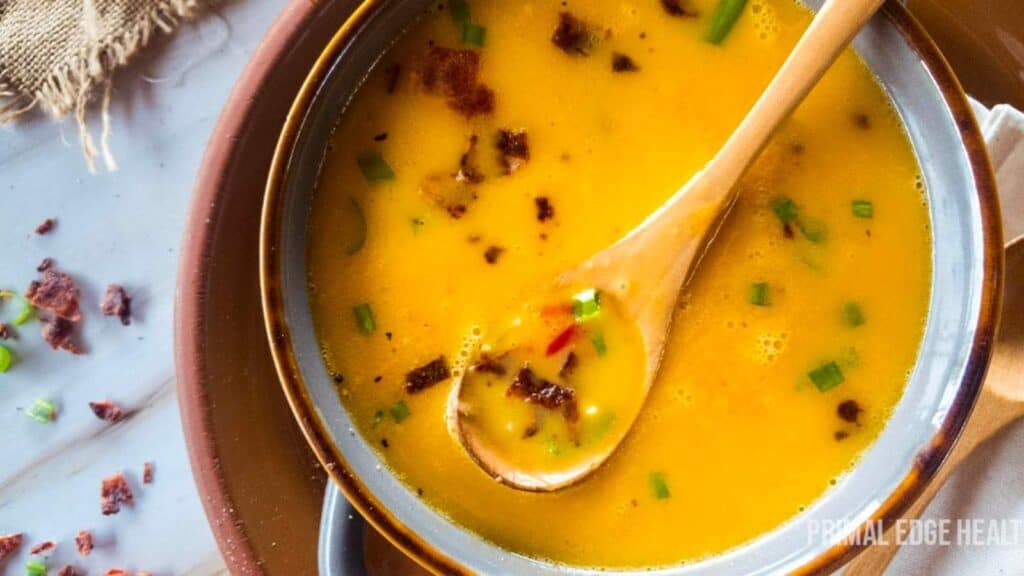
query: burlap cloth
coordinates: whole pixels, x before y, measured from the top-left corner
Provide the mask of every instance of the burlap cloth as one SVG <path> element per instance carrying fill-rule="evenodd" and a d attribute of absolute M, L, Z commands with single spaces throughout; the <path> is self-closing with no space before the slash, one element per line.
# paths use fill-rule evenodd
<path fill-rule="evenodd" d="M 58 119 L 74 112 L 80 130 L 81 142 L 90 170 L 94 170 L 97 154 L 102 157 L 108 169 L 117 169 L 107 143 L 110 130 L 108 111 L 111 75 L 115 69 L 125 64 L 158 33 L 170 33 L 180 21 L 193 16 L 200 0 L 0 0 L 0 124 L 11 121 L 39 106 Z M 100 100 L 103 129 L 98 153 L 85 121 L 90 100 L 101 94 Z"/>

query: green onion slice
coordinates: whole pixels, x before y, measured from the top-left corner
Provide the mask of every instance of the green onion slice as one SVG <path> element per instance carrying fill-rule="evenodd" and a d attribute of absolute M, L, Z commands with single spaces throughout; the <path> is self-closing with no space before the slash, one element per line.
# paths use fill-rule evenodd
<path fill-rule="evenodd" d="M 825 392 L 841 384 L 845 379 L 843 374 L 840 368 L 836 362 L 832 361 L 824 364 L 812 371 L 808 373 L 808 376 L 820 392 Z"/>
<path fill-rule="evenodd" d="M 375 331 L 376 325 L 373 312 L 369 303 L 363 303 L 354 307 L 353 311 L 359 331 L 365 335 L 370 335 Z"/>
<path fill-rule="evenodd" d="M 803 236 L 812 243 L 819 244 L 823 242 L 827 239 L 827 228 L 823 223 L 816 221 L 799 221 L 799 228 Z"/>
<path fill-rule="evenodd" d="M 46 424 L 51 422 L 55 419 L 56 413 L 56 407 L 51 401 L 44 399 L 36 399 L 26 411 L 26 415 L 40 423 Z"/>
<path fill-rule="evenodd" d="M 652 494 L 654 498 L 659 500 L 668 499 L 671 495 L 671 493 L 667 482 L 664 476 L 661 472 L 651 472 L 649 475 L 649 482 Z"/>
<path fill-rule="evenodd" d="M 33 559 L 27 562 L 25 567 L 27 576 L 46 576 L 47 572 L 47 567 L 44 561 Z"/>
<path fill-rule="evenodd" d="M 400 400 L 389 408 L 389 413 L 395 423 L 400 423 L 409 417 L 411 413 L 407 405 L 404 400 Z"/>
<path fill-rule="evenodd" d="M 578 322 L 585 321 L 594 318 L 599 315 L 601 307 L 600 300 L 600 293 L 594 289 L 587 289 L 577 294 L 573 297 L 572 306 L 574 319 Z"/>
<path fill-rule="evenodd" d="M 756 306 L 767 307 L 771 305 L 769 290 L 769 284 L 765 282 L 759 282 L 750 285 L 749 299 L 750 303 Z"/>
<path fill-rule="evenodd" d="M 607 346 L 606 342 L 602 333 L 598 332 L 591 335 L 590 339 L 593 346 L 599 357 L 604 357 L 607 353 Z"/>
<path fill-rule="evenodd" d="M 4 373 L 9 370 L 13 362 L 13 356 L 11 352 L 6 346 L 0 345 L 0 373 Z"/>
<path fill-rule="evenodd" d="M 376 182 L 389 181 L 395 179 L 395 173 L 392 168 L 383 158 L 379 152 L 374 151 L 365 153 L 357 157 L 357 162 L 362 173 L 369 182 Z"/>
<path fill-rule="evenodd" d="M 862 308 L 859 303 L 850 301 L 844 304 L 841 311 L 844 324 L 850 327 L 857 327 L 863 325 L 865 322 L 865 317 Z"/>
<path fill-rule="evenodd" d="M 720 0 L 711 17 L 711 23 L 705 38 L 709 42 L 716 45 L 721 44 L 728 35 L 740 17 L 748 0 Z"/>
<path fill-rule="evenodd" d="M 853 200 L 851 204 L 851 209 L 853 216 L 863 219 L 869 219 L 873 218 L 874 211 L 873 210 L 873 205 L 871 201 L 857 199 L 859 200 Z"/>
<path fill-rule="evenodd" d="M 798 216 L 798 210 L 794 201 L 787 197 L 781 196 L 772 200 L 771 207 L 774 213 L 783 224 L 789 224 L 795 221 Z"/>
<path fill-rule="evenodd" d="M 486 41 L 486 28 L 472 23 L 467 22 L 467 23 L 463 25 L 463 30 L 462 43 L 472 45 L 479 47 L 483 47 Z"/>

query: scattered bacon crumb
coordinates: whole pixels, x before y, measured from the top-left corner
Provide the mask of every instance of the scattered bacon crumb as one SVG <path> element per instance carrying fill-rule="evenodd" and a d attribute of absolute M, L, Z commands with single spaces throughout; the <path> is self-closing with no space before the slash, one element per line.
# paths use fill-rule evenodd
<path fill-rule="evenodd" d="M 575 371 L 579 363 L 578 358 L 575 352 L 570 351 L 565 360 L 559 372 L 559 378 L 565 379 L 572 375 Z"/>
<path fill-rule="evenodd" d="M 50 552 L 56 548 L 56 544 L 51 541 L 45 541 L 41 543 L 36 545 L 30 549 L 30 555 L 39 555 L 46 554 Z"/>
<path fill-rule="evenodd" d="M 36 227 L 35 232 L 38 235 L 44 235 L 51 231 L 56 225 L 56 219 L 48 218 L 45 220 Z"/>
<path fill-rule="evenodd" d="M 701 14 L 697 11 L 683 5 L 683 0 L 661 0 L 662 7 L 670 15 L 675 17 L 690 18 L 695 18 Z"/>
<path fill-rule="evenodd" d="M 57 317 L 73 322 L 78 322 L 81 318 L 79 304 L 80 292 L 78 287 L 70 275 L 51 267 L 44 271 L 42 281 L 32 281 L 24 297 L 35 307 L 43 311 L 52 313 Z"/>
<path fill-rule="evenodd" d="M 111 284 L 106 287 L 103 301 L 100 308 L 102 313 L 107 316 L 117 316 L 123 325 L 127 326 L 131 324 L 131 300 L 126 291 L 121 285 L 115 284 Z"/>
<path fill-rule="evenodd" d="M 525 164 L 530 158 L 530 154 L 528 140 L 528 136 L 525 130 L 507 130 L 503 129 L 499 131 L 497 142 L 497 147 L 500 153 L 500 158 L 504 168 L 505 174 L 513 174 Z"/>
<path fill-rule="evenodd" d="M 144 462 L 143 469 L 143 484 L 151 484 L 153 481 L 154 472 L 154 468 L 152 462 Z"/>
<path fill-rule="evenodd" d="M 442 355 L 428 363 L 409 372 L 405 377 L 405 390 L 409 393 L 416 393 L 445 380 L 449 378 L 451 374 L 445 357 Z"/>
<path fill-rule="evenodd" d="M 119 472 L 102 480 L 101 489 L 101 511 L 105 515 L 117 514 L 120 510 L 121 504 L 134 505 L 134 497 L 131 489 L 123 473 Z"/>
<path fill-rule="evenodd" d="M 78 553 L 85 558 L 90 555 L 94 547 L 93 536 L 91 532 L 87 530 L 80 530 L 75 537 L 75 541 Z"/>
<path fill-rule="evenodd" d="M 16 551 L 21 545 L 23 538 L 22 533 L 0 536 L 0 562 L 2 562 Z"/>
<path fill-rule="evenodd" d="M 90 402 L 89 405 L 92 411 L 97 418 L 110 422 L 117 422 L 123 419 L 124 415 L 123 409 L 118 405 L 110 401 L 101 401 L 97 402 Z"/>
<path fill-rule="evenodd" d="M 439 92 L 446 96 L 449 107 L 469 118 L 493 112 L 495 99 L 493 90 L 478 81 L 480 62 L 480 56 L 478 52 L 468 49 L 451 49 L 433 45 L 429 50 L 419 71 L 419 77 L 425 89 L 429 92 Z"/>
<path fill-rule="evenodd" d="M 571 55 L 588 56 L 595 41 L 595 36 L 589 24 L 567 12 L 561 12 L 559 16 L 559 23 L 550 40 L 564 52 Z"/>
<path fill-rule="evenodd" d="M 71 336 L 74 329 L 75 323 L 60 317 L 53 318 L 43 318 L 41 324 L 41 331 L 43 340 L 49 344 L 53 350 L 62 349 L 74 354 L 79 355 L 83 353 L 80 347 L 71 340 Z"/>
<path fill-rule="evenodd" d="M 625 72 L 634 72 L 639 70 L 639 67 L 631 57 L 625 54 L 617 52 L 613 54 L 612 63 L 612 67 L 613 71 L 618 73 Z"/>
<path fill-rule="evenodd" d="M 555 214 L 554 208 L 549 199 L 546 197 L 541 196 L 534 199 L 535 204 L 537 211 L 537 221 L 544 222 L 553 218 Z"/>
<path fill-rule="evenodd" d="M 82 576 L 83 573 L 75 567 L 71 565 L 65 565 L 57 572 L 57 576 Z"/>
<path fill-rule="evenodd" d="M 7 340 L 11 338 L 10 328 L 4 323 L 0 322 L 0 340 Z"/>
<path fill-rule="evenodd" d="M 576 422 L 579 418 L 575 390 L 552 383 L 538 376 L 529 367 L 522 367 L 506 392 L 506 396 L 514 396 L 522 399 L 529 403 L 537 404 L 549 409 L 562 408 L 566 420 L 570 422 Z"/>
<path fill-rule="evenodd" d="M 46 257 L 40 263 L 37 267 L 36 270 L 41 273 L 49 269 L 53 266 L 54 262 L 52 258 Z"/>
<path fill-rule="evenodd" d="M 128 576 L 128 571 L 121 569 L 109 569 L 105 576 Z"/>
<path fill-rule="evenodd" d="M 851 399 L 841 402 L 837 407 L 837 415 L 843 420 L 849 423 L 859 423 L 859 416 L 864 411 L 857 401 Z"/>
<path fill-rule="evenodd" d="M 484 258 L 487 263 L 492 265 L 497 263 L 498 260 L 505 251 L 505 249 L 499 246 L 491 245 L 493 246 L 488 247 L 484 253 Z"/>

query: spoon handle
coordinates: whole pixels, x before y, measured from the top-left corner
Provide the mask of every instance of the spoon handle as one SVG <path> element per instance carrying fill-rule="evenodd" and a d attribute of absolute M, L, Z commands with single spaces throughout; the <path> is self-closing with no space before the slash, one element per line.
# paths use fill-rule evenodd
<path fill-rule="evenodd" d="M 701 178 L 707 181 L 701 188 L 711 191 L 716 190 L 730 199 L 735 185 L 748 167 L 752 164 L 776 128 L 786 119 L 817 83 L 841 52 L 885 0 L 827 0 L 771 82 L 737 129 L 707 166 Z"/>
<path fill-rule="evenodd" d="M 992 392 L 992 386 L 984 386 L 975 406 L 967 427 L 946 459 L 921 494 L 904 513 L 900 518 L 909 520 L 919 518 L 953 472 L 982 444 L 1021 416 L 1022 406 L 1019 402 L 1014 402 Z M 892 524 L 885 530 L 884 537 L 885 545 L 876 544 L 864 550 L 848 564 L 843 572 L 844 576 L 881 576 L 900 548 L 895 528 Z"/>

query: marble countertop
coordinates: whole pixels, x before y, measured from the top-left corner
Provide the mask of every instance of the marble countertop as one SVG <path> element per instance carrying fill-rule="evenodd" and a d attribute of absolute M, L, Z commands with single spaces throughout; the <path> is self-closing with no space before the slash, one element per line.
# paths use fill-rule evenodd
<path fill-rule="evenodd" d="M 10 344 L 19 357 L 15 369 L 0 376 L 0 534 L 24 531 L 29 545 L 49 539 L 61 543 L 50 566 L 72 561 L 96 575 L 112 567 L 150 571 L 158 575 L 207 575 L 227 573 L 205 518 L 191 474 L 179 420 L 173 360 L 173 307 L 178 251 L 194 179 L 210 133 L 232 86 L 257 43 L 287 0 L 229 2 L 165 40 L 115 77 L 111 145 L 121 170 L 90 176 L 82 159 L 73 122 L 54 123 L 39 115 L 0 129 L 0 288 L 25 289 L 42 257 L 51 257 L 81 282 L 86 316 L 82 338 L 88 352 L 84 357 L 52 352 L 41 343 L 35 323 L 20 327 L 18 339 Z M 1019 425 L 986 447 L 954 477 L 929 510 L 936 517 L 1024 518 L 1024 468 L 1016 454 L 1024 444 L 1024 426 Z M 915 548 L 898 556 L 891 574 L 1012 574 L 1024 566 L 1024 541 L 1015 546 L 991 548 Z M 111 517 L 101 516 L 98 500 L 100 479 L 123 469 L 136 491 L 136 506 Z M 134 297 L 135 320 L 129 328 L 97 313 L 104 287 L 110 282 L 122 283 Z M 90 401 L 112 399 L 131 411 L 130 418 L 114 427 L 97 420 L 87 407 Z M 40 396 L 58 404 L 58 422 L 44 426 L 18 413 Z M 98 547 L 89 559 L 78 559 L 71 540 L 80 528 L 94 531 Z M 23 575 L 27 546 L 0 571 Z M 32 233 L 39 221 L 55 217 L 57 227 L 45 237 Z M 147 460 L 155 463 L 155 483 L 141 485 L 142 467 Z"/>

